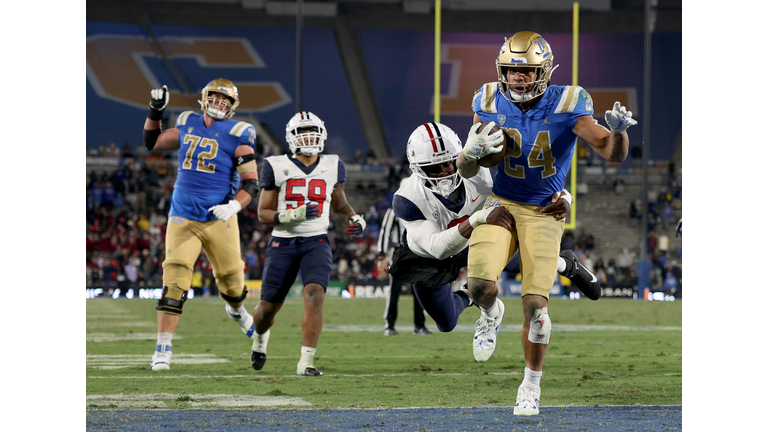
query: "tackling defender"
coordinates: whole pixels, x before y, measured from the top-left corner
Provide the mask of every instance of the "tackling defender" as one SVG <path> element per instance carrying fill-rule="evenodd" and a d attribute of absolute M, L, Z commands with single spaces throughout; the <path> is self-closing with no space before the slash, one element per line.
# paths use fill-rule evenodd
<path fill-rule="evenodd" d="M 258 215 L 260 223 L 273 227 L 272 234 L 267 246 L 260 301 L 253 311 L 255 334 L 251 354 L 252 368 L 260 371 L 265 364 L 271 326 L 299 272 L 304 286 L 303 294 L 305 305 L 302 321 L 302 343 L 300 359 L 297 366 L 297 375 L 318 376 L 323 374 L 312 365 L 323 322 L 323 305 L 332 267 L 332 251 L 328 240 L 329 216 L 331 208 L 339 217 L 348 221 L 348 234 L 355 238 L 361 236 L 367 224 L 349 204 L 344 191 L 346 176 L 346 165 L 337 155 L 321 155 L 327 135 L 323 121 L 311 112 L 303 111 L 294 115 L 286 125 L 286 140 L 292 155 L 269 156 L 263 163 L 260 184 L 263 190 L 259 200 Z"/>
<path fill-rule="evenodd" d="M 413 175 L 403 181 L 393 199 L 394 213 L 402 222 L 405 228 L 401 246 L 394 253 L 390 273 L 393 277 L 413 284 L 414 294 L 441 332 L 450 332 L 455 328 L 459 315 L 474 302 L 465 287 L 453 292 L 451 285 L 458 277 L 460 269 L 466 266 L 467 250 L 473 230 L 482 225 L 493 225 L 504 231 L 514 230 L 515 221 L 504 207 L 482 207 L 493 185 L 490 169 L 481 167 L 477 175 L 467 179 L 461 178 L 456 170 L 456 161 L 462 150 L 460 139 L 450 128 L 440 123 L 430 122 L 419 126 L 410 136 L 406 151 Z M 487 361 L 493 353 L 488 344 L 495 344 L 489 334 L 498 332 L 504 305 L 498 299 L 499 317 L 488 318 L 485 311 L 477 322 L 480 333 L 475 335 L 476 345 L 473 349 L 477 361 Z M 550 204 L 543 209 L 543 215 L 564 219 L 570 211 L 571 196 L 565 190 L 552 194 Z"/>
<path fill-rule="evenodd" d="M 473 233 L 470 243 L 468 261 L 468 286 L 473 299 L 483 309 L 495 308 L 497 291 L 495 283 L 504 267 L 515 253 L 519 252 L 523 278 L 522 301 L 524 317 L 522 340 L 526 364 L 524 380 L 519 386 L 514 415 L 535 415 L 539 413 L 540 383 L 544 361 L 551 334 L 551 323 L 547 308 L 549 293 L 558 270 L 563 271 L 561 258 L 566 251 L 560 252 L 560 242 L 564 229 L 564 221 L 544 216 L 542 206 L 549 204 L 552 193 L 563 188 L 574 151 L 577 137 L 584 139 L 599 155 L 611 161 L 623 162 L 627 155 L 629 142 L 626 129 L 637 123 L 619 102 L 604 115 L 610 130 L 598 125 L 594 117 L 591 96 L 582 87 L 549 85 L 554 68 L 552 49 L 538 33 L 524 31 L 515 34 L 504 42 L 496 62 L 498 81 L 485 84 L 474 94 L 472 106 L 474 117 L 467 144 L 458 160 L 459 171 L 464 178 L 473 178 L 480 168 L 476 161 L 490 153 L 492 146 L 502 141 L 501 132 L 491 136 L 476 133 L 480 122 L 496 122 L 508 136 L 506 155 L 498 167 L 492 193 L 486 201 L 484 211 L 498 207 L 507 208 L 516 221 L 516 230 L 508 231 L 489 224 L 480 226 Z"/>
<path fill-rule="evenodd" d="M 157 302 L 158 339 L 150 367 L 152 371 L 169 370 L 172 353 L 172 339 L 190 288 L 194 266 L 203 247 L 210 260 L 221 297 L 226 301 L 226 311 L 248 337 L 253 336 L 253 319 L 243 306 L 247 293 L 244 277 L 244 264 L 241 258 L 239 230 L 236 213 L 249 204 L 258 194 L 258 179 L 254 150 L 257 130 L 249 123 L 230 120 L 239 103 L 238 91 L 230 80 L 217 79 L 210 82 L 203 88 L 200 102 L 202 114 L 186 111 L 178 116 L 175 127 L 164 131 L 160 131 L 160 121 L 169 101 L 168 86 L 152 90 L 149 112 L 144 127 L 144 146 L 151 151 L 178 150 L 179 169 L 172 196 L 166 234 L 166 255 L 163 265 L 163 283 L 162 296 Z"/>

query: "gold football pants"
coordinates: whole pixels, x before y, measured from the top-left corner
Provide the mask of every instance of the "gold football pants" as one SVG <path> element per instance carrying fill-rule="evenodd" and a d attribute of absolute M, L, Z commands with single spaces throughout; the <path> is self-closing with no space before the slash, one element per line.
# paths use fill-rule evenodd
<path fill-rule="evenodd" d="M 166 257 L 163 263 L 163 284 L 168 287 L 168 297 L 178 300 L 184 292 L 189 291 L 195 263 L 200 256 L 201 248 L 205 250 L 207 258 L 211 264 L 220 293 L 237 298 L 242 294 L 244 286 L 244 263 L 241 258 L 239 229 L 236 215 L 225 222 L 218 220 L 206 222 L 195 221 L 177 217 L 170 217 L 167 225 L 166 240 Z"/>
<path fill-rule="evenodd" d="M 519 249 L 522 281 L 522 295 L 535 294 L 549 298 L 549 293 L 556 279 L 560 245 L 564 229 L 564 220 L 557 221 L 554 217 L 542 215 L 539 211 L 542 206 L 521 203 L 507 200 L 491 194 L 486 201 L 485 208 L 491 204 L 506 207 L 515 220 L 516 228 L 511 232 L 499 226 L 484 224 L 475 228 L 470 238 L 468 260 L 468 277 L 492 281 L 498 280 L 504 268 Z"/>

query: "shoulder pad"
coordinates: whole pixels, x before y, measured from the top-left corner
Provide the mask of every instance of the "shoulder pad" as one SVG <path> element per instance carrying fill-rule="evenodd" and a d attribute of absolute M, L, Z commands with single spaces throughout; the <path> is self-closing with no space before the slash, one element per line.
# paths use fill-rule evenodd
<path fill-rule="evenodd" d="M 181 126 L 186 125 L 187 122 L 191 114 L 194 114 L 194 111 L 183 111 L 178 117 L 176 123 L 177 126 Z"/>
<path fill-rule="evenodd" d="M 485 83 L 481 88 L 476 91 L 473 98 L 472 108 L 474 112 L 479 112 L 496 113 L 496 99 L 498 92 L 498 82 Z"/>
<path fill-rule="evenodd" d="M 554 111 L 555 114 L 566 113 L 571 113 L 575 111 L 587 111 L 592 112 L 593 110 L 591 97 L 588 92 L 579 86 L 564 86 Z"/>
<path fill-rule="evenodd" d="M 247 122 L 240 121 L 235 123 L 233 127 L 230 129 L 229 134 L 239 137 L 249 128 L 254 128 L 253 125 Z"/>

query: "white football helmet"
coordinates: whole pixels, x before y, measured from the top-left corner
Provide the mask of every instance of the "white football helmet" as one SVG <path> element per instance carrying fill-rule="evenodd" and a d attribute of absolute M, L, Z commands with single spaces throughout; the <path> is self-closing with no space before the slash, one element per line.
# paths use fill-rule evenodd
<path fill-rule="evenodd" d="M 554 64 L 554 56 L 549 44 L 543 38 L 540 34 L 528 31 L 521 31 L 506 39 L 500 50 L 499 55 L 496 60 L 496 68 L 501 90 L 505 98 L 512 102 L 524 102 L 536 98 L 545 92 L 550 82 L 552 73 L 559 66 Z M 530 90 L 523 93 L 516 92 L 511 88 L 516 84 L 507 81 L 506 70 L 511 67 L 529 67 L 535 69 L 535 79 Z"/>
<path fill-rule="evenodd" d="M 313 156 L 323 151 L 324 147 L 324 143 L 327 138 L 327 131 L 322 120 L 311 112 L 306 111 L 302 111 L 295 114 L 289 121 L 286 126 L 286 140 L 289 146 L 290 151 L 294 154 L 301 153 L 306 156 Z"/>
<path fill-rule="evenodd" d="M 206 113 L 211 117 L 217 120 L 228 119 L 232 117 L 239 103 L 239 98 L 237 89 L 232 82 L 226 79 L 220 78 L 210 82 L 202 89 L 200 104 L 202 111 Z M 216 93 L 223 95 L 231 100 L 224 99 L 223 107 L 213 101 L 219 99 L 213 95 Z"/>
<path fill-rule="evenodd" d="M 442 124 L 434 122 L 428 122 L 415 129 L 409 138 L 406 151 L 411 171 L 419 177 L 425 180 L 425 187 L 434 192 L 447 197 L 461 185 L 462 179 L 456 167 L 456 160 L 462 149 L 461 141 L 454 131 Z M 424 170 L 431 171 L 429 167 L 451 161 L 454 165 L 454 174 L 438 177 L 431 176 Z"/>

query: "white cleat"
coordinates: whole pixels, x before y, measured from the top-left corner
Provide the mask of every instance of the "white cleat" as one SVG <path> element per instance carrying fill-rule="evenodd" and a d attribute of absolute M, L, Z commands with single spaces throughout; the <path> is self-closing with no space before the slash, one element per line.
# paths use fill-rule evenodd
<path fill-rule="evenodd" d="M 170 345 L 157 345 L 154 353 L 152 359 L 150 370 L 155 371 L 161 371 L 170 370 L 170 364 L 172 353 Z"/>
<path fill-rule="evenodd" d="M 241 329 L 246 335 L 248 337 L 252 339 L 255 332 L 254 325 L 253 317 L 248 312 L 244 311 L 241 313 L 232 308 L 228 303 L 225 306 L 228 316 L 236 322 L 237 322 Z"/>
<path fill-rule="evenodd" d="M 513 414 L 526 416 L 529 415 L 539 415 L 539 404 L 541 389 L 538 385 L 527 383 L 523 383 L 519 387 Z"/>
<path fill-rule="evenodd" d="M 503 302 L 497 298 L 496 303 L 499 311 L 496 318 L 488 318 L 483 315 L 476 321 L 476 328 L 473 341 L 473 354 L 476 361 L 481 362 L 485 362 L 491 358 L 496 348 L 496 340 L 500 325 L 505 311 L 505 307 Z"/>

